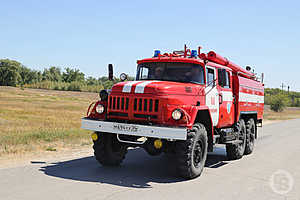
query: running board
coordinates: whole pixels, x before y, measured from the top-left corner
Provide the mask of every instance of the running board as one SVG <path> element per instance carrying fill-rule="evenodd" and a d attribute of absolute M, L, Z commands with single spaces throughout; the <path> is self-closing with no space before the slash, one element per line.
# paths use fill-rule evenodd
<path fill-rule="evenodd" d="M 229 141 L 222 143 L 225 144 L 240 144 L 244 142 L 241 140 L 231 140 L 233 141 Z"/>

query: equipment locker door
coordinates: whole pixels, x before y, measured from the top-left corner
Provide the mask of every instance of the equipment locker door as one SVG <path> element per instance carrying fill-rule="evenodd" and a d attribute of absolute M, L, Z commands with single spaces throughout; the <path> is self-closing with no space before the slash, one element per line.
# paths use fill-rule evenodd
<path fill-rule="evenodd" d="M 223 127 L 230 126 L 233 124 L 234 120 L 234 112 L 235 112 L 234 108 L 232 84 L 231 75 L 231 71 L 227 70 L 226 71 L 225 75 L 226 83 L 227 84 L 223 85 L 220 83 L 221 77 L 219 76 L 222 76 L 221 69 L 218 69 L 218 86 L 217 86 L 219 93 L 219 122 L 218 127 Z"/>

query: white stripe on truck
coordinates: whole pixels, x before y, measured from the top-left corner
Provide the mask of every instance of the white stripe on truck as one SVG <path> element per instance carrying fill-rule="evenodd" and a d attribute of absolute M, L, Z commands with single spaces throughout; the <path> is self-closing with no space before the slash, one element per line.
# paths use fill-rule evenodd
<path fill-rule="evenodd" d="M 135 89 L 135 93 L 144 93 L 144 90 L 146 86 L 152 83 L 156 82 L 158 81 L 145 81 L 141 83 L 137 85 L 136 85 Z"/>
<path fill-rule="evenodd" d="M 130 93 L 131 91 L 132 85 L 137 84 L 135 83 L 139 83 L 142 81 L 131 81 L 127 83 L 123 86 L 122 92 L 126 93 Z"/>
<path fill-rule="evenodd" d="M 244 92 L 239 92 L 239 101 L 242 102 L 257 103 L 264 103 L 264 96 L 257 95 L 253 94 L 243 93 Z"/>

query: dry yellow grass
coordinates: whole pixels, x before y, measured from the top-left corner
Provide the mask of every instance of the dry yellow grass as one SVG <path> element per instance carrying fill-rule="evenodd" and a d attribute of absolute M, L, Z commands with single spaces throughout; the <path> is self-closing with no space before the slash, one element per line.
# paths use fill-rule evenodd
<path fill-rule="evenodd" d="M 0 87 L 0 156 L 4 154 L 18 153 L 22 153 L 30 151 L 39 151 L 43 150 L 54 151 L 58 148 L 62 148 L 66 146 L 74 146 L 90 144 L 89 133 L 90 132 L 80 129 L 80 119 L 85 115 L 87 107 L 91 101 L 95 101 L 98 97 L 98 93 L 72 92 L 68 92 L 48 90 L 28 89 L 22 89 L 10 87 Z"/>
<path fill-rule="evenodd" d="M 264 120 L 286 120 L 300 118 L 300 108 L 296 107 L 288 107 L 281 112 L 275 112 L 271 110 L 270 111 L 270 106 L 265 106 L 264 113 Z"/>

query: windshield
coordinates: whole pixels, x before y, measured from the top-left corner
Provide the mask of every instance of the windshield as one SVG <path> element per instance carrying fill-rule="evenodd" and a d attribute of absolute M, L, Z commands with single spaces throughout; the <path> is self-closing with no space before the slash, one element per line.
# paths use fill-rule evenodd
<path fill-rule="evenodd" d="M 202 66 L 198 64 L 184 63 L 144 63 L 139 65 L 138 66 L 137 76 L 136 79 L 139 80 L 162 80 L 166 81 L 187 82 L 203 84 L 204 84 L 204 71 Z"/>

